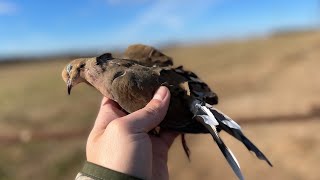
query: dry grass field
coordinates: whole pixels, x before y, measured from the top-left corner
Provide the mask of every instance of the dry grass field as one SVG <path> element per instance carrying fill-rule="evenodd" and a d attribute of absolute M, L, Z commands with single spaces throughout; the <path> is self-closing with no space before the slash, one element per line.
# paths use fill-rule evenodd
<path fill-rule="evenodd" d="M 14 64 L 0 64 L 0 179 L 73 179 L 81 167 L 85 157 L 84 148 L 88 131 L 82 132 L 84 128 L 89 130 L 94 121 L 101 98 L 100 94 L 92 88 L 82 85 L 74 89 L 72 96 L 67 96 L 65 84 L 61 79 L 60 73 L 68 59 L 57 61 L 29 62 Z M 173 57 L 176 65 L 183 64 L 186 68 L 194 71 L 214 89 L 220 97 L 220 103 L 218 107 L 236 120 L 255 117 L 269 117 L 281 115 L 303 114 L 308 112 L 314 105 L 320 105 L 320 32 L 311 32 L 234 41 L 222 42 L 214 44 L 197 44 L 173 47 L 165 50 L 167 54 Z M 320 179 L 320 137 L 318 133 L 320 129 L 320 117 L 291 122 L 287 122 L 254 124 L 247 123 L 242 125 L 244 131 L 269 158 L 274 164 L 273 168 L 268 167 L 266 163 L 258 160 L 237 141 L 222 133 L 223 137 L 238 158 L 245 177 L 250 180 L 259 179 L 268 179 L 313 180 Z M 187 139 L 192 152 L 190 162 L 186 159 L 178 138 L 169 153 L 169 167 L 171 179 L 235 179 L 234 175 L 213 141 L 209 135 L 188 135 Z M 32 136 L 33 132 L 49 133 L 66 132 L 81 132 L 71 137 L 67 135 L 56 138 L 50 137 Z M 16 136 L 21 139 L 18 143 L 9 138 Z"/>

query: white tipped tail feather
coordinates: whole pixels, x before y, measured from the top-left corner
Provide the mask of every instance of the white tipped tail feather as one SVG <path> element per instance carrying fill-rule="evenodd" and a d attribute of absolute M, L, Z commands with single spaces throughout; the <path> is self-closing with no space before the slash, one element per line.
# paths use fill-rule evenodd
<path fill-rule="evenodd" d="M 195 114 L 195 118 L 205 126 L 208 130 L 217 144 L 219 148 L 225 157 L 227 161 L 239 179 L 242 180 L 244 179 L 240 169 L 240 166 L 237 160 L 231 151 L 225 144 L 218 134 L 216 127 L 219 124 L 217 120 L 208 108 L 199 104 L 195 104 L 196 113 Z"/>
<path fill-rule="evenodd" d="M 259 159 L 264 160 L 271 166 L 273 165 L 270 162 L 262 152 L 241 132 L 241 127 L 234 121 L 229 117 L 220 111 L 208 104 L 202 105 L 200 101 L 195 101 L 191 110 L 194 114 L 194 118 L 198 121 L 202 123 L 208 130 L 217 144 L 219 148 L 227 160 L 229 164 L 239 179 L 242 180 L 244 179 L 241 172 L 239 164 L 237 160 L 231 151 L 224 143 L 220 137 L 218 133 L 219 130 L 223 130 L 225 131 L 240 141 L 246 146 L 248 150 L 254 152 Z"/>
<path fill-rule="evenodd" d="M 210 110 L 218 122 L 219 123 L 218 128 L 225 131 L 229 134 L 237 139 L 245 145 L 248 150 L 254 152 L 257 157 L 261 160 L 265 160 L 272 168 L 272 165 L 270 161 L 267 158 L 251 141 L 242 133 L 241 128 L 238 124 L 229 117 L 220 111 L 215 108 L 211 107 L 210 106 Z"/>

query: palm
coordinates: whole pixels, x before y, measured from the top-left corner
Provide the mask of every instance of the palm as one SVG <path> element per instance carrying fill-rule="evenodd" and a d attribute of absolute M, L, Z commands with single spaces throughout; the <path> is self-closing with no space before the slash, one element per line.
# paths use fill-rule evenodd
<path fill-rule="evenodd" d="M 177 135 L 177 134 L 172 133 L 168 132 L 164 132 L 160 134 L 160 137 L 157 137 L 150 135 L 150 137 L 152 144 L 153 163 L 152 167 L 153 171 L 152 174 L 153 178 L 152 179 L 162 180 L 167 179 L 169 179 L 168 167 L 167 166 L 168 155 L 168 151 L 174 139 Z"/>

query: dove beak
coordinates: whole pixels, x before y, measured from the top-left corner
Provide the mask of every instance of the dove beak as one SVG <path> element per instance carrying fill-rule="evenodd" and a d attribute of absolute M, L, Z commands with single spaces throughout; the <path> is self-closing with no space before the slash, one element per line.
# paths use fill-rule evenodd
<path fill-rule="evenodd" d="M 72 84 L 70 78 L 67 82 L 67 87 L 68 95 L 70 95 L 72 87 Z"/>

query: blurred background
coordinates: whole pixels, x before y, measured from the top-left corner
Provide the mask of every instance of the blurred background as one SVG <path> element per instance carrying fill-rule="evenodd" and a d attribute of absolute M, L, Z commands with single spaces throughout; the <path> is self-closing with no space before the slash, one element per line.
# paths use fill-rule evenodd
<path fill-rule="evenodd" d="M 195 72 L 217 92 L 220 98 L 219 108 L 238 122 L 242 127 L 245 133 L 269 158 L 275 166 L 271 169 L 266 163 L 258 160 L 240 143 L 226 134 L 220 133 L 237 157 L 246 179 L 268 179 L 313 180 L 320 179 L 319 169 L 320 165 L 320 96 L 320 3 L 315 0 L 270 0 L 266 1 L 244 0 L 184 0 L 60 0 L 52 1 L 0 0 L 0 179 L 73 179 L 85 160 L 85 144 L 89 131 L 93 124 L 102 96 L 95 90 L 83 84 L 74 89 L 72 96 L 67 96 L 66 87 L 61 78 L 61 72 L 66 63 L 75 57 L 99 55 L 104 52 L 121 53 L 129 44 L 142 43 L 157 47 L 173 58 L 175 65 L 182 65 Z M 171 179 L 236 179 L 228 164 L 209 135 L 187 135 L 187 141 L 191 150 L 191 163 L 187 160 L 178 138 L 169 153 L 169 169 Z"/>

